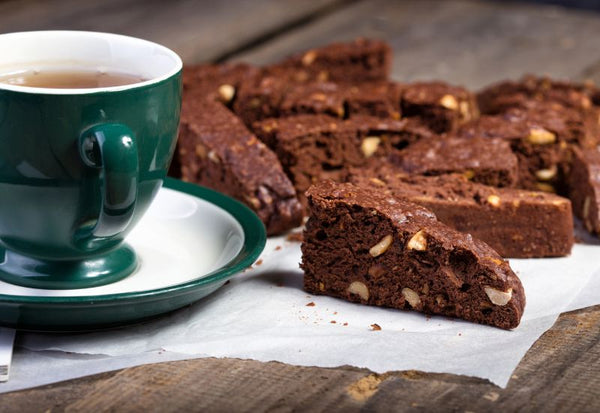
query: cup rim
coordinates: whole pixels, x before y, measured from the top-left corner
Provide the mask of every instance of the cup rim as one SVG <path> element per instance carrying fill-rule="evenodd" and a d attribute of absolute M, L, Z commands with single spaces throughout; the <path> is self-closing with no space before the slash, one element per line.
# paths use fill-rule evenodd
<path fill-rule="evenodd" d="M 24 31 L 0 34 L 0 39 L 9 37 L 36 36 L 52 34 L 77 35 L 81 35 L 104 38 L 127 39 L 147 44 L 157 48 L 174 60 L 174 67 L 165 74 L 141 82 L 117 86 L 90 88 L 48 88 L 14 85 L 0 82 L 0 91 L 4 90 L 18 92 L 35 94 L 56 95 L 78 95 L 111 92 L 116 92 L 135 89 L 156 84 L 168 79 L 180 72 L 183 67 L 183 63 L 179 55 L 170 49 L 160 44 L 147 40 L 131 36 L 113 33 L 90 31 L 68 30 L 42 30 L 38 31 Z"/>

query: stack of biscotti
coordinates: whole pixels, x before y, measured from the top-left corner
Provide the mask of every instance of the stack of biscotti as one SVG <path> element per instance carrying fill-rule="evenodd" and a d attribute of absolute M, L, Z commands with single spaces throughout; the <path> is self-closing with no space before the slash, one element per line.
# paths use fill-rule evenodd
<path fill-rule="evenodd" d="M 324 179 L 343 180 L 349 168 L 368 164 L 370 160 L 388 156 L 400 159 L 411 151 L 418 151 L 421 147 L 426 153 L 432 145 L 446 145 L 446 134 L 455 131 L 478 114 L 474 95 L 464 89 L 439 82 L 407 84 L 380 81 L 377 85 L 373 82 L 350 84 L 314 83 L 296 86 L 304 91 L 303 97 L 293 88 L 288 85 L 279 99 L 273 99 L 272 87 L 266 88 L 259 102 L 270 102 L 259 112 L 253 112 L 251 116 L 241 109 L 242 101 L 235 102 L 234 108 L 263 142 L 276 152 L 284 169 L 294 184 L 306 208 L 306 202 L 302 195 L 309 185 Z M 483 179 L 498 180 L 513 182 L 516 178 L 516 159 L 507 143 L 499 141 L 485 144 L 504 152 L 510 161 L 501 167 L 502 171 L 488 170 L 487 165 L 481 168 L 473 167 L 473 171 L 481 172 Z M 482 150 L 476 149 L 477 155 L 486 156 L 488 149 Z M 399 162 L 400 167 L 412 168 L 408 160 L 405 164 Z M 470 164 L 459 162 L 461 168 L 468 170 Z M 326 88 L 335 92 L 332 96 L 323 92 Z M 322 87 L 321 92 L 309 94 L 318 87 Z M 283 103 L 278 106 L 272 103 L 276 101 Z M 254 90 L 254 99 L 258 99 Z"/>
<path fill-rule="evenodd" d="M 435 212 L 442 224 L 488 243 L 505 257 L 543 257 L 568 255 L 573 243 L 571 205 L 590 232 L 600 232 L 600 154 L 598 150 L 600 93 L 592 87 L 530 76 L 517 81 L 500 82 L 477 93 L 439 81 L 401 83 L 390 80 L 391 50 L 385 42 L 363 39 L 312 49 L 269 66 L 258 67 L 242 63 L 185 67 L 184 74 L 184 96 L 180 139 L 172 173 L 185 180 L 205 185 L 237 198 L 254 210 L 265 224 L 269 235 L 279 234 L 301 224 L 302 218 L 316 213 L 322 203 L 314 201 L 339 195 L 337 186 L 318 186 L 323 180 L 354 183 L 344 193 L 377 193 L 399 202 L 410 216 L 414 202 Z M 452 315 L 507 328 L 514 326 L 515 308 L 508 323 L 506 315 L 492 321 L 462 306 L 466 296 L 444 293 L 440 302 L 454 302 L 444 312 L 427 300 L 433 296 L 423 291 L 421 311 Z M 396 294 L 392 304 L 386 299 L 366 299 L 371 304 L 414 307 L 414 294 Z M 412 258 L 438 268 L 448 268 L 447 255 L 418 254 Z M 491 293 L 496 302 L 510 301 L 505 284 Z M 306 288 L 351 298 L 358 290 L 342 294 L 331 289 L 321 290 L 318 282 Z M 321 240 L 322 231 L 308 231 L 307 244 Z M 356 231 L 379 231 L 364 218 L 364 226 Z M 454 234 L 449 244 L 437 237 L 432 245 L 456 245 Z M 484 298 L 478 292 L 477 300 L 489 314 Z M 474 251 L 472 244 L 461 251 Z"/>
<path fill-rule="evenodd" d="M 564 256 L 570 253 L 574 241 L 572 212 L 569 200 L 554 194 L 511 188 L 498 188 L 474 182 L 461 174 L 451 174 L 435 176 L 409 175 L 399 171 L 387 162 L 367 168 L 351 170 L 349 181 L 360 186 L 370 187 L 420 205 L 435 213 L 439 220 L 449 226 L 483 241 L 492 247 L 503 257 L 523 258 Z"/>
<path fill-rule="evenodd" d="M 597 89 L 587 85 L 554 80 L 546 77 L 526 76 L 517 82 L 506 81 L 493 85 L 479 92 L 477 98 L 484 116 L 470 124 L 465 124 L 458 134 L 468 138 L 485 136 L 508 140 L 519 158 L 520 166 L 519 187 L 558 193 L 572 199 L 574 213 L 583 220 L 587 229 L 594 234 L 599 232 L 600 179 L 596 173 L 600 168 L 600 156 L 598 149 L 600 134 L 600 112 L 595 100 L 598 95 Z"/>
<path fill-rule="evenodd" d="M 303 206 L 301 214 L 307 215 L 305 192 L 310 185 L 323 179 L 343 180 L 349 168 L 367 164 L 369 159 L 387 156 L 401 151 L 419 141 L 436 141 L 445 133 L 452 132 L 479 115 L 474 95 L 465 89 L 440 82 L 402 84 L 389 80 L 391 52 L 387 43 L 377 40 L 360 39 L 347 43 L 338 43 L 310 50 L 269 66 L 260 68 L 245 64 L 202 65 L 187 67 L 184 71 L 184 95 L 181 136 L 177 155 L 171 173 L 183 179 L 209 186 L 234 196 L 255 210 L 263 219 L 270 235 L 287 230 L 298 221 L 296 211 L 293 219 L 280 219 L 265 213 L 264 202 L 258 202 L 256 185 L 242 193 L 228 184 L 216 182 L 207 171 L 211 164 L 199 155 L 195 158 L 190 154 L 197 145 L 207 146 L 204 141 L 211 138 L 201 133 L 197 125 L 223 123 L 226 116 L 239 118 L 243 125 L 236 121 L 236 135 L 257 137 L 269 147 L 260 149 L 275 153 L 283 170 L 296 191 L 296 196 Z M 257 164 L 253 169 L 253 181 L 259 182 L 273 173 L 270 168 L 262 168 Z M 237 168 L 227 167 L 228 182 L 249 179 L 241 176 Z M 290 225 L 269 226 L 270 221 L 286 222 Z M 210 105 L 218 115 L 213 117 L 211 111 L 199 109 Z M 253 157 L 251 153 L 238 152 L 239 157 Z M 283 184 L 286 180 L 280 177 L 278 183 Z M 229 116 L 221 109 L 228 108 Z M 279 209 L 266 208 L 274 213 Z M 289 193 L 288 189 L 275 191 Z"/>
<path fill-rule="evenodd" d="M 201 65 L 186 68 L 184 72 L 184 105 L 181 140 L 173 172 L 184 179 L 214 187 L 238 198 L 260 214 L 272 235 L 289 229 L 299 221 L 299 216 L 308 214 L 305 192 L 310 185 L 325 179 L 344 181 L 350 168 L 367 167 L 384 159 L 405 173 L 428 176 L 459 172 L 474 182 L 497 187 L 508 187 L 558 193 L 573 198 L 577 196 L 572 174 L 579 176 L 589 169 L 593 156 L 578 156 L 577 147 L 585 153 L 596 147 L 598 136 L 598 110 L 594 104 L 595 90 L 585 86 L 529 76 L 519 81 L 502 82 L 474 94 L 463 88 L 437 81 L 409 83 L 392 82 L 389 78 L 391 52 L 389 46 L 378 40 L 361 39 L 348 43 L 338 43 L 304 52 L 269 66 L 257 67 L 246 64 Z M 273 213 L 266 213 L 256 185 L 242 193 L 226 184 L 218 183 L 198 165 L 203 160 L 191 156 L 189 151 L 205 140 L 188 125 L 227 123 L 226 119 L 235 119 L 238 135 L 257 137 L 277 159 L 275 171 L 255 165 L 252 181 L 260 182 L 275 174 L 280 185 L 286 186 L 270 192 L 290 194 L 290 184 L 303 208 L 293 207 L 293 218 L 274 218 L 277 208 L 266 208 Z M 582 206 L 599 204 L 592 191 L 588 191 L 588 201 L 583 200 L 575 206 L 575 213 L 591 222 L 600 221 L 600 217 L 591 217 L 593 208 Z M 224 168 L 234 181 L 247 180 L 234 168 Z M 253 157 L 252 153 L 238 152 L 238 157 Z M 209 105 L 206 100 L 214 110 L 198 110 Z M 288 222 L 274 226 L 268 222 Z M 588 181 L 591 186 L 594 177 L 588 176 Z"/>
<path fill-rule="evenodd" d="M 252 122 L 269 116 L 308 113 L 329 114 L 333 121 L 343 118 L 346 110 L 358 116 L 371 115 L 398 119 L 398 86 L 387 81 L 391 59 L 389 46 L 385 42 L 360 39 L 346 44 L 335 44 L 291 57 L 276 65 L 260 68 L 245 64 L 201 65 L 186 67 L 184 71 L 184 92 L 179 143 L 171 174 L 180 178 L 216 189 L 240 200 L 254 210 L 265 224 L 269 235 L 277 234 L 300 225 L 303 214 L 300 202 L 308 185 L 297 191 L 302 182 L 291 181 L 290 165 L 281 161 L 284 149 L 267 146 L 252 133 Z M 335 89 L 339 87 L 337 82 L 344 85 L 357 84 L 358 90 L 339 86 L 341 103 L 336 104 Z M 315 156 L 300 156 L 302 164 Z M 324 177 L 319 173 L 311 182 Z M 348 161 L 347 156 L 342 158 L 342 166 Z M 321 170 L 328 168 L 318 165 Z"/>

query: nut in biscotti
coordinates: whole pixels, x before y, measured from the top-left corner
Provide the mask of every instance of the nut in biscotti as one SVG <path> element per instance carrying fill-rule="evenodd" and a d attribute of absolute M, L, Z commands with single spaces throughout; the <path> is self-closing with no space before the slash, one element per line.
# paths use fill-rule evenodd
<path fill-rule="evenodd" d="M 494 194 L 490 194 L 486 199 L 487 203 L 495 207 L 499 207 L 501 202 L 501 200 L 499 196 Z"/>
<path fill-rule="evenodd" d="M 441 106 L 442 106 L 450 110 L 456 110 L 459 108 L 459 104 L 457 100 L 454 96 L 447 94 L 442 97 L 439 102 Z"/>
<path fill-rule="evenodd" d="M 556 135 L 548 130 L 541 128 L 531 128 L 528 137 L 527 135 L 527 140 L 531 143 L 535 145 L 543 145 L 550 144 L 556 142 Z"/>
<path fill-rule="evenodd" d="M 535 173 L 536 177 L 541 181 L 547 181 L 551 180 L 555 177 L 557 173 L 557 169 L 556 166 L 552 166 L 554 167 L 537 170 Z"/>
<path fill-rule="evenodd" d="M 235 95 L 235 87 L 229 84 L 222 84 L 218 89 L 218 93 L 220 98 L 224 103 L 228 103 L 232 101 Z"/>
<path fill-rule="evenodd" d="M 353 281 L 348 287 L 348 291 L 350 294 L 354 294 L 359 296 L 362 300 L 367 301 L 368 301 L 369 297 L 369 291 L 366 285 L 363 283 L 359 281 Z"/>
<path fill-rule="evenodd" d="M 379 242 L 372 247 L 370 248 L 369 252 L 371 256 L 376 257 L 386 252 L 389 247 L 392 243 L 393 239 L 392 235 L 386 235 L 386 236 L 382 238 Z"/>
<path fill-rule="evenodd" d="M 421 301 L 418 294 L 416 292 L 409 288 L 403 288 L 401 292 L 406 301 L 407 301 L 412 308 L 417 308 L 421 305 Z"/>
<path fill-rule="evenodd" d="M 381 138 L 377 137 L 368 137 L 364 138 L 361 144 L 361 150 L 366 158 L 371 157 L 377 150 L 381 141 Z"/>
<path fill-rule="evenodd" d="M 510 288 L 506 291 L 502 291 L 486 286 L 484 290 L 486 294 L 494 305 L 504 306 L 511 300 L 512 296 L 512 289 Z"/>
<path fill-rule="evenodd" d="M 410 250 L 425 251 L 427 248 L 427 240 L 423 231 L 421 230 L 415 234 L 411 237 L 407 244 L 407 248 Z"/>

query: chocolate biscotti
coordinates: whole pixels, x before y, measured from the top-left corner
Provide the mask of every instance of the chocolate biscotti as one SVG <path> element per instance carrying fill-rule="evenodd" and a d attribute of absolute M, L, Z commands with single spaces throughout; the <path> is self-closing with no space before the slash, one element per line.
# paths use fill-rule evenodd
<path fill-rule="evenodd" d="M 407 173 L 433 176 L 451 173 L 461 173 L 475 182 L 498 187 L 510 187 L 516 185 L 518 174 L 518 161 L 511 149 L 509 144 L 501 139 L 491 139 L 481 138 L 467 139 L 450 137 L 445 139 L 427 140 L 421 140 L 411 145 L 403 151 L 390 156 L 389 160 Z"/>
<path fill-rule="evenodd" d="M 347 98 L 347 89 L 365 82 L 387 83 L 391 64 L 391 50 L 388 44 L 378 40 L 359 39 L 346 43 L 335 43 L 322 47 L 309 50 L 286 59 L 279 63 L 262 68 L 259 76 L 248 78 L 240 87 L 233 107 L 234 111 L 249 128 L 254 122 L 271 117 L 278 117 L 284 114 L 300 114 L 311 113 L 330 114 L 341 117 L 346 116 L 344 104 Z M 390 111 L 396 114 L 400 108 L 396 107 Z M 289 95 L 283 108 L 284 98 Z"/>
<path fill-rule="evenodd" d="M 566 150 L 570 144 L 588 148 L 594 147 L 597 140 L 597 121 L 589 122 L 573 111 L 567 108 L 558 109 L 548 105 L 537 105 L 533 108 L 527 109 L 512 108 L 499 115 L 491 116 L 483 116 L 476 120 L 462 126 L 457 133 L 457 136 L 468 138 L 490 138 L 507 140 L 519 160 L 519 169 L 518 186 L 521 188 L 551 192 L 561 191 L 562 183 L 564 178 L 561 173 L 565 160 Z"/>
<path fill-rule="evenodd" d="M 222 64 L 209 64 L 185 65 L 183 72 L 183 82 L 184 92 L 186 99 L 201 98 L 209 98 L 217 100 L 228 106 L 232 105 L 241 84 L 249 82 L 260 74 L 260 70 L 256 67 L 243 63 L 226 63 Z"/>
<path fill-rule="evenodd" d="M 402 88 L 401 84 L 387 81 L 355 83 L 350 84 L 329 82 L 304 82 L 288 78 L 287 74 L 283 76 L 275 76 L 269 75 L 252 79 L 242 85 L 232 109 L 251 128 L 254 122 L 268 118 L 293 116 L 303 114 L 325 114 L 343 119 L 359 115 L 365 115 L 385 118 L 400 119 L 400 97 Z"/>
<path fill-rule="evenodd" d="M 405 85 L 402 92 L 401 105 L 402 115 L 408 117 L 418 117 L 433 131 L 437 133 L 444 133 L 454 131 L 462 124 L 478 117 L 479 112 L 474 94 L 461 87 L 453 86 L 443 82 L 418 82 Z"/>
<path fill-rule="evenodd" d="M 323 115 L 299 115 L 290 117 L 267 119 L 254 125 L 254 129 L 258 137 L 275 152 L 286 172 L 292 181 L 303 204 L 305 199 L 301 195 L 312 184 L 324 179 L 343 180 L 347 173 L 348 168 L 363 165 L 368 159 L 385 155 L 396 149 L 405 147 L 411 143 L 421 140 L 434 140 L 436 136 L 427 129 L 417 124 L 403 120 L 383 119 L 359 116 L 346 120 Z"/>
<path fill-rule="evenodd" d="M 302 267 L 305 273 L 303 286 L 309 293 L 329 295 L 365 304 L 411 310 L 460 318 L 470 321 L 508 329 L 514 328 L 519 324 L 525 305 L 524 290 L 518 278 L 503 259 L 485 243 L 448 227 L 436 220 L 435 215 L 422 207 L 373 189 L 327 181 L 311 187 L 307 194 L 312 215 L 307 223 L 302 246 Z"/>
<path fill-rule="evenodd" d="M 357 83 L 369 81 L 387 81 L 391 67 L 391 47 L 385 42 L 380 40 L 359 38 L 353 41 L 344 43 L 334 43 L 318 48 L 314 48 L 287 58 L 280 63 L 267 68 L 267 70 L 276 71 L 288 70 L 298 73 L 302 73 L 304 78 L 319 81 L 330 81 L 344 83 Z"/>
<path fill-rule="evenodd" d="M 574 212 L 583 222 L 586 229 L 591 233 L 600 234 L 600 152 L 597 150 L 585 150 L 575 147 L 571 147 L 570 152 L 570 167 L 567 175 L 567 187 L 568 195 L 572 202 Z"/>
<path fill-rule="evenodd" d="M 238 199 L 254 210 L 265 225 L 269 235 L 277 234 L 300 225 L 302 218 L 301 206 L 296 195 L 295 189 L 285 174 L 275 154 L 243 125 L 241 121 L 219 102 L 209 99 L 197 99 L 195 100 L 184 100 L 178 148 L 182 179 L 212 188 Z"/>
<path fill-rule="evenodd" d="M 531 75 L 527 75 L 517 81 L 509 80 L 502 81 L 486 87 L 477 93 L 477 101 L 482 114 L 500 114 L 513 107 L 523 108 L 530 101 L 549 103 L 556 103 L 564 107 L 582 110 L 590 109 L 593 103 L 586 88 L 582 85 L 566 81 L 557 80 L 546 77 L 538 77 Z"/>
<path fill-rule="evenodd" d="M 487 243 L 503 257 L 520 258 L 533 258 L 563 256 L 570 254 L 574 241 L 571 203 L 568 199 L 552 194 L 507 188 L 496 188 L 472 182 L 461 175 L 445 175 L 432 177 L 407 175 L 390 165 L 385 163 L 375 168 L 351 170 L 349 181 L 357 185 L 371 187 L 420 205 L 432 211 L 441 222 Z"/>
<path fill-rule="evenodd" d="M 300 114 L 326 114 L 342 118 L 347 118 L 359 115 L 365 115 L 385 118 L 400 119 L 400 103 L 401 85 L 394 82 L 369 82 L 354 84 L 346 84 L 327 82 L 319 82 L 288 86 L 278 111 L 278 116 L 282 117 Z"/>

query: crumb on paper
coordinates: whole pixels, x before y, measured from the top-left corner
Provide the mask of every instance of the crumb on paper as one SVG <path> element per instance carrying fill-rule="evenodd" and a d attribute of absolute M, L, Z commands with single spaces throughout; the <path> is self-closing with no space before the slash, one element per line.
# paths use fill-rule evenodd
<path fill-rule="evenodd" d="M 255 265 L 258 266 L 260 266 L 263 262 L 262 258 L 261 260 L 260 258 L 256 263 Z"/>
<path fill-rule="evenodd" d="M 290 242 L 302 242 L 303 240 L 303 236 L 302 232 L 294 232 L 287 235 L 286 240 Z"/>
<path fill-rule="evenodd" d="M 343 326 L 348 326 L 348 324 L 349 323 L 345 322 L 344 321 Z"/>
<path fill-rule="evenodd" d="M 379 331 L 383 329 L 377 324 L 375 323 L 370 326 L 372 331 Z"/>
<path fill-rule="evenodd" d="M 316 304 L 314 302 L 310 302 L 305 305 L 308 307 L 314 307 Z"/>
<path fill-rule="evenodd" d="M 335 320 L 331 320 L 330 323 L 332 324 L 336 324 L 336 321 Z"/>
<path fill-rule="evenodd" d="M 336 315 L 339 313 L 336 311 L 332 313 L 334 314 L 332 315 Z"/>
<path fill-rule="evenodd" d="M 274 250 L 277 251 L 281 250 L 283 248 L 279 245 L 277 245 Z"/>

